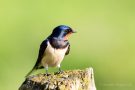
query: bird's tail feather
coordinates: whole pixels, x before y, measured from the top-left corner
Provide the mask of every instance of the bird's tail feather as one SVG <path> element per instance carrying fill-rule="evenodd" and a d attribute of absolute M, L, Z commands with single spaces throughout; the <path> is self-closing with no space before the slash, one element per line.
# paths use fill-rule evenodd
<path fill-rule="evenodd" d="M 33 68 L 30 72 L 29 71 L 25 77 L 28 77 L 34 70 L 35 72 L 35 68 Z"/>
<path fill-rule="evenodd" d="M 44 67 L 42 66 L 38 66 L 38 68 L 36 64 L 31 71 L 27 73 L 28 74 L 24 77 L 27 77 L 34 71 L 38 69 L 42 69 Z"/>

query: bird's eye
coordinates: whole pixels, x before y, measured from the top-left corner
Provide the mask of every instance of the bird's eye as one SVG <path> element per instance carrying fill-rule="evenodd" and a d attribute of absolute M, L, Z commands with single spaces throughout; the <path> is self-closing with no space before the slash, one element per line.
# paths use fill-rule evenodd
<path fill-rule="evenodd" d="M 68 30 L 65 30 L 66 33 L 68 33 Z"/>

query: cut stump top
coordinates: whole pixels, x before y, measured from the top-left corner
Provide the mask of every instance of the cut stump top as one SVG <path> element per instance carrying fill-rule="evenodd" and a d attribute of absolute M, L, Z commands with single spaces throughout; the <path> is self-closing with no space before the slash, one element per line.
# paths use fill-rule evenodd
<path fill-rule="evenodd" d="M 94 79 L 93 70 L 92 68 L 88 68 L 84 70 L 72 70 L 64 71 L 63 73 L 59 74 L 53 74 L 47 75 L 43 74 L 39 74 L 27 77 L 25 81 L 23 83 L 19 89 L 20 90 L 96 90 Z"/>

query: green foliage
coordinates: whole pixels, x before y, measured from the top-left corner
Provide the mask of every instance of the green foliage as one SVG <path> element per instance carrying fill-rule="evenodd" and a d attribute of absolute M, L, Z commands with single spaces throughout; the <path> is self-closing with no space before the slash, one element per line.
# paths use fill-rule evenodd
<path fill-rule="evenodd" d="M 134 0 L 79 0 L 81 1 L 75 0 L 20 0 L 1 0 L 0 3 L 0 90 L 17 90 L 20 85 L 23 81 L 25 76 L 33 66 L 36 61 L 37 56 L 40 43 L 51 33 L 53 28 L 58 25 L 63 24 L 69 25 L 78 32 L 71 36 L 70 40 L 71 46 L 71 50 L 70 54 L 66 57 L 62 63 L 62 68 L 65 70 L 69 69 L 84 68 L 91 66 L 94 68 L 95 74 L 96 83 L 98 90 L 134 90 L 135 76 L 134 70 L 135 66 L 134 64 L 135 62 L 135 4 Z M 51 68 L 49 72 L 57 71 Z M 44 70 L 39 70 L 38 72 L 44 72 Z"/>

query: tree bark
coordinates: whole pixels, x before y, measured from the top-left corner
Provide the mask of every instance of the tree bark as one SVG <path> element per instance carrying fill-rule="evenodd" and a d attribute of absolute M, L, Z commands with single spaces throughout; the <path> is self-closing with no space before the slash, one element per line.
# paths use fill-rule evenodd
<path fill-rule="evenodd" d="M 51 75 L 40 74 L 27 77 L 26 79 L 20 87 L 19 90 L 96 90 L 94 79 L 94 75 L 93 70 L 92 68 L 88 68 L 84 70 L 72 70 L 64 71 L 63 73 L 59 74 L 49 74 Z"/>

